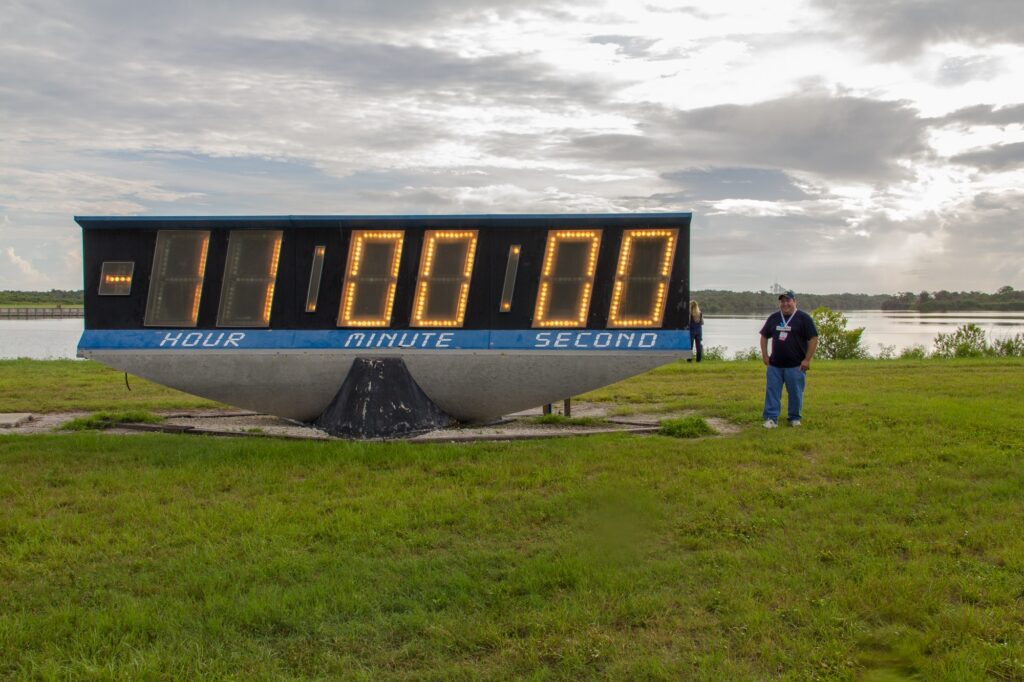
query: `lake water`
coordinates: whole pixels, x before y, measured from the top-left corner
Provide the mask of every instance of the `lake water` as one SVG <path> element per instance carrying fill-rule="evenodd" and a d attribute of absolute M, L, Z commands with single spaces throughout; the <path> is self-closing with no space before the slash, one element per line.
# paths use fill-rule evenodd
<path fill-rule="evenodd" d="M 1024 312 L 968 312 L 942 313 L 890 312 L 877 310 L 844 312 L 848 321 L 847 329 L 865 327 L 861 342 L 872 355 L 879 355 L 880 345 L 895 346 L 896 352 L 915 345 L 923 345 L 930 353 L 936 334 L 953 332 L 957 327 L 970 323 L 976 324 L 984 330 L 990 340 L 1024 333 Z M 705 316 L 704 341 L 705 347 L 722 346 L 726 347 L 726 357 L 732 357 L 736 352 L 758 347 L 758 334 L 767 315 L 743 316 Z"/>
<path fill-rule="evenodd" d="M 863 340 L 870 353 L 877 356 L 880 344 L 895 346 L 896 352 L 919 343 L 931 351 L 934 338 L 938 333 L 948 333 L 967 323 L 977 323 L 992 339 L 1024 333 L 1024 312 L 969 312 L 920 314 L 911 312 L 852 311 L 845 314 L 849 322 L 848 328 L 865 327 Z M 0 320 L 0 359 L 24 357 L 37 359 L 74 358 L 78 341 L 83 328 L 83 319 Z M 738 352 L 757 346 L 759 330 L 766 316 L 762 315 L 743 316 L 706 316 L 704 330 L 705 346 L 725 346 L 727 358 Z"/>

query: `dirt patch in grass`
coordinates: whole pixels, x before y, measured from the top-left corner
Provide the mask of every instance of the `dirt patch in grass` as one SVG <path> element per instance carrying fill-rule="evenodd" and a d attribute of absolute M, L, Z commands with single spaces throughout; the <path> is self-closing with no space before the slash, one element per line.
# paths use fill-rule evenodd
<path fill-rule="evenodd" d="M 92 413 L 72 412 L 37 415 L 35 420 L 9 432 L 25 434 L 49 432 L 55 430 L 102 430 L 112 433 L 126 434 L 157 430 L 199 435 L 263 437 L 311 440 L 333 440 L 332 436 L 312 425 L 275 416 L 231 409 L 199 409 L 151 412 L 131 410 Z M 563 406 L 559 403 L 554 414 L 544 415 L 539 407 L 484 424 L 464 424 L 419 435 L 408 440 L 415 442 L 430 442 L 531 439 L 621 432 L 641 434 L 656 433 L 664 420 L 698 417 L 694 411 L 672 412 L 632 413 L 627 417 L 611 416 L 619 407 L 612 403 L 581 402 L 573 402 L 570 416 L 559 413 Z M 712 431 L 703 436 L 732 435 L 740 432 L 740 427 L 720 418 L 705 418 Z"/>

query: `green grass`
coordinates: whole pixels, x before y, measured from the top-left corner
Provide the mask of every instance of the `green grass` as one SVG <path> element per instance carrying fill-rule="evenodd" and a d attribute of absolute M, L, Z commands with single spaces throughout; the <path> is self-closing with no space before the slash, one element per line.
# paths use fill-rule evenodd
<path fill-rule="evenodd" d="M 763 371 L 756 363 L 678 364 L 594 393 L 587 398 L 626 400 L 732 419 L 744 427 L 736 436 L 702 439 L 618 435 L 505 443 L 432 445 L 220 439 L 158 434 L 123 436 L 95 433 L 0 437 L 0 678 L 467 679 L 1023 679 L 1024 664 L 1024 361 L 970 361 L 817 362 L 810 373 L 803 429 L 759 429 Z"/>
<path fill-rule="evenodd" d="M 127 423 L 138 423 L 153 424 L 163 422 L 164 418 L 143 410 L 130 410 L 113 412 L 107 411 L 97 412 L 85 417 L 76 418 L 61 425 L 62 430 L 76 431 L 93 430 L 103 430 Z"/>
<path fill-rule="evenodd" d="M 21 359 L 17 360 L 0 360 L 0 412 L 32 412 L 43 413 L 82 410 L 159 410 L 224 407 L 218 403 L 193 396 L 131 376 L 126 387 L 125 374 L 91 361 L 63 360 L 43 361 Z"/>
<path fill-rule="evenodd" d="M 662 420 L 659 424 L 659 432 L 661 435 L 679 438 L 695 438 L 712 435 L 716 433 L 702 417 L 694 415 L 682 418 Z"/>

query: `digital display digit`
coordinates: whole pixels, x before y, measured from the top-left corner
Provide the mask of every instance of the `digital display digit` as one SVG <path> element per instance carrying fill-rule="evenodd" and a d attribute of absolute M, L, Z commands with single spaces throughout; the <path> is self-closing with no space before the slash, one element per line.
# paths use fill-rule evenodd
<path fill-rule="evenodd" d="M 98 295 L 105 296 L 125 296 L 130 295 L 134 268 L 134 262 L 114 261 L 106 261 L 102 263 Z"/>
<path fill-rule="evenodd" d="M 601 238 L 601 230 L 550 230 L 548 235 L 538 294 L 534 314 L 533 327 L 585 327 L 589 307 Z"/>
<path fill-rule="evenodd" d="M 415 295 L 411 327 L 442 327 L 457 328 L 463 326 L 477 244 L 477 230 L 450 231 L 428 230 L 425 234 Z"/>
<path fill-rule="evenodd" d="M 326 248 L 324 245 L 317 245 L 314 250 L 310 273 L 310 276 L 305 307 L 305 312 L 310 313 L 316 312 L 320 285 L 321 280 Z"/>
<path fill-rule="evenodd" d="M 337 325 L 341 327 L 386 327 L 390 325 L 392 311 L 404 237 L 404 231 L 374 231 L 356 230 L 352 234 Z"/>
<path fill-rule="evenodd" d="M 634 327 L 660 327 L 663 321 L 666 297 L 678 233 L 676 229 L 631 229 L 624 232 L 617 265 L 608 324 L 611 328 Z"/>
<path fill-rule="evenodd" d="M 499 308 L 500 312 L 508 312 L 511 310 L 512 300 L 518 271 L 521 249 L 521 245 L 516 244 L 510 246 L 503 285 L 500 306 Z"/>
<path fill-rule="evenodd" d="M 269 326 L 282 240 L 283 231 L 259 230 L 234 230 L 230 233 L 219 307 L 217 325 L 223 327 L 251 327 L 256 328 Z"/>
<path fill-rule="evenodd" d="M 162 230 L 158 232 L 144 322 L 145 326 L 178 327 L 193 327 L 197 325 L 199 307 L 204 279 L 210 235 L 210 231 L 178 230 Z"/>

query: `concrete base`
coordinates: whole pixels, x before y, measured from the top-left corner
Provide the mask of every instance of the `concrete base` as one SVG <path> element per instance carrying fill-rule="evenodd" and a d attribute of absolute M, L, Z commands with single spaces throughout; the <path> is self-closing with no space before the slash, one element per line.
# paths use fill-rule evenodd
<path fill-rule="evenodd" d="M 567 352 L 523 351 L 430 351 L 374 349 L 375 358 L 401 358 L 417 385 L 441 411 L 463 422 L 482 422 L 532 407 L 563 400 L 643 372 L 688 355 L 689 351 L 614 352 L 602 351 Z M 307 422 L 317 419 L 332 401 L 345 380 L 356 357 L 367 355 L 364 349 L 331 349 L 327 350 L 186 351 L 86 350 L 79 355 L 167 386 L 246 409 Z"/>
<path fill-rule="evenodd" d="M 29 413 L 0 413 L 0 428 L 15 428 L 33 420 L 33 415 Z"/>

